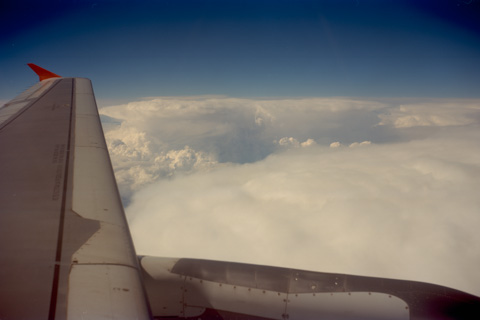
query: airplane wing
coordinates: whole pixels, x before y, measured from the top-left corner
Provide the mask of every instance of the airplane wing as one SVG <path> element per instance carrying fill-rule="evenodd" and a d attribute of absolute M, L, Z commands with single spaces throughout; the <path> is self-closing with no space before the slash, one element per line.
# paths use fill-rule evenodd
<path fill-rule="evenodd" d="M 480 298 L 457 290 L 435 285 L 417 282 L 306 271 L 283 268 L 204 260 L 148 257 L 137 257 L 131 238 L 118 192 L 103 133 L 90 80 L 82 78 L 67 78 L 30 64 L 41 80 L 0 109 L 0 319 L 236 319 L 276 319 L 280 320 L 307 319 L 480 319 Z"/>
<path fill-rule="evenodd" d="M 150 315 L 140 276 L 138 262 L 129 232 L 100 123 L 93 91 L 90 80 L 82 78 L 64 78 L 32 64 L 32 69 L 38 74 L 41 81 L 5 105 L 0 112 L 0 319 L 128 319 L 149 319 Z"/>

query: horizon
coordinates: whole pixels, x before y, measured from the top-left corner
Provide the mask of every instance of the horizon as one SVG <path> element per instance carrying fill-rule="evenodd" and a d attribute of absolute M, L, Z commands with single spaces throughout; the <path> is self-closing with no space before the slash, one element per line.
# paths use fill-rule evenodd
<path fill-rule="evenodd" d="M 7 2 L 0 16 L 0 25 L 4 33 L 0 40 L 0 73 L 9 76 L 0 78 L 0 100 L 12 99 L 19 86 L 29 87 L 35 78 L 24 64 L 32 62 L 63 76 L 87 77 L 93 81 L 98 99 L 136 99 L 147 96 L 229 95 L 234 97 L 295 96 L 406 97 L 480 97 L 477 85 L 480 81 L 480 24 L 475 13 L 479 12 L 480 2 L 439 1 L 434 4 L 430 1 L 214 1 L 160 1 L 156 2 L 102 1 L 85 0 L 43 4 L 32 1 Z"/>

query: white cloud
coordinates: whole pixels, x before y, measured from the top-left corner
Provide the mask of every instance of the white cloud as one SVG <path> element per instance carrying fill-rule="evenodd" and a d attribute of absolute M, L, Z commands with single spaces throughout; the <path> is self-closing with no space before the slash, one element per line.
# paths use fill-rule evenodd
<path fill-rule="evenodd" d="M 296 139 L 292 137 L 282 137 L 278 142 L 279 145 L 283 147 L 299 147 L 300 145 L 299 141 Z"/>
<path fill-rule="evenodd" d="M 291 148 L 306 147 L 310 147 L 316 145 L 316 144 L 315 140 L 310 138 L 301 143 L 296 139 L 292 137 L 282 137 L 278 142 L 274 140 L 274 143 L 279 145 L 280 147 L 285 148 Z"/>
<path fill-rule="evenodd" d="M 313 146 L 317 144 L 314 139 L 307 139 L 307 140 L 301 143 L 300 146 L 303 147 L 309 147 Z"/>
<path fill-rule="evenodd" d="M 418 103 L 412 103 L 408 105 L 400 105 L 392 109 L 387 113 L 378 115 L 381 120 L 380 125 L 392 125 L 397 128 L 406 128 L 424 126 L 461 126 L 478 122 L 478 115 L 480 108 L 478 100 L 463 100 L 461 104 L 458 103 L 458 100 L 446 99 L 441 100 L 425 101 Z"/>
<path fill-rule="evenodd" d="M 355 142 L 349 145 L 349 147 L 353 148 L 352 147 L 366 146 L 371 144 L 371 141 L 365 141 L 358 143 L 359 142 Z"/>
<path fill-rule="evenodd" d="M 236 99 L 223 97 L 181 98 L 171 97 L 101 109 L 102 113 L 113 118 L 106 134 L 123 197 L 132 201 L 127 210 L 138 253 L 165 256 L 197 257 L 293 267 L 314 270 L 411 279 L 436 283 L 479 294 L 480 278 L 476 270 L 480 262 L 480 235 L 476 230 L 480 222 L 478 192 L 480 188 L 479 102 L 470 100 L 437 100 L 433 102 L 410 100 L 357 100 L 344 98 L 271 100 Z M 438 120 L 430 121 L 428 126 L 400 125 L 396 120 L 407 116 L 420 119 L 431 119 L 436 110 L 441 110 Z"/>

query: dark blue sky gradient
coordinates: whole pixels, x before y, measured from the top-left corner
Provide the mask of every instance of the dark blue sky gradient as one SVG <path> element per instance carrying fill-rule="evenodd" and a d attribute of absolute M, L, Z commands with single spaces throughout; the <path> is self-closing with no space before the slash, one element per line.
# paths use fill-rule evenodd
<path fill-rule="evenodd" d="M 32 62 L 65 76 L 84 76 L 93 80 L 98 98 L 109 99 L 116 98 L 127 99 L 145 96 L 219 94 L 235 96 L 335 96 L 418 97 L 480 97 L 480 1 L 280 1 L 102 1 L 4 2 L 0 8 L 0 75 L 0 99 L 9 99 L 36 81 L 25 64 Z"/>

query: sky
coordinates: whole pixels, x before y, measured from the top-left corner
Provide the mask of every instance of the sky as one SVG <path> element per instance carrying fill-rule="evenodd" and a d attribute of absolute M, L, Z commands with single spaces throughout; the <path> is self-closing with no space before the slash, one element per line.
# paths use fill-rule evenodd
<path fill-rule="evenodd" d="M 64 1 L 6 1 L 0 5 L 0 74 L 5 75 L 0 82 L 0 98 L 7 99 L 19 90 L 17 83 L 23 81 L 28 85 L 36 79 L 24 65 L 32 62 L 65 76 L 83 76 L 93 79 L 98 99 L 112 99 L 166 95 L 190 95 L 219 94 L 240 97 L 290 96 L 479 97 L 477 87 L 480 77 L 480 41 L 479 2 L 475 0 L 399 1 L 380 0 L 376 1 L 353 0 L 325 1 L 245 0 L 219 1 L 215 0 L 179 1 L 94 1 L 90 0 Z"/>
<path fill-rule="evenodd" d="M 0 13 L 0 102 L 6 102 L 38 80 L 25 64 L 32 62 L 61 75 L 87 77 L 92 80 L 117 180 L 138 254 L 201 258 L 273 265 L 311 270 L 405 279 L 436 283 L 480 295 L 480 232 L 479 194 L 480 186 L 480 26 L 478 1 L 259 1 L 103 1 L 1 2 Z"/>

